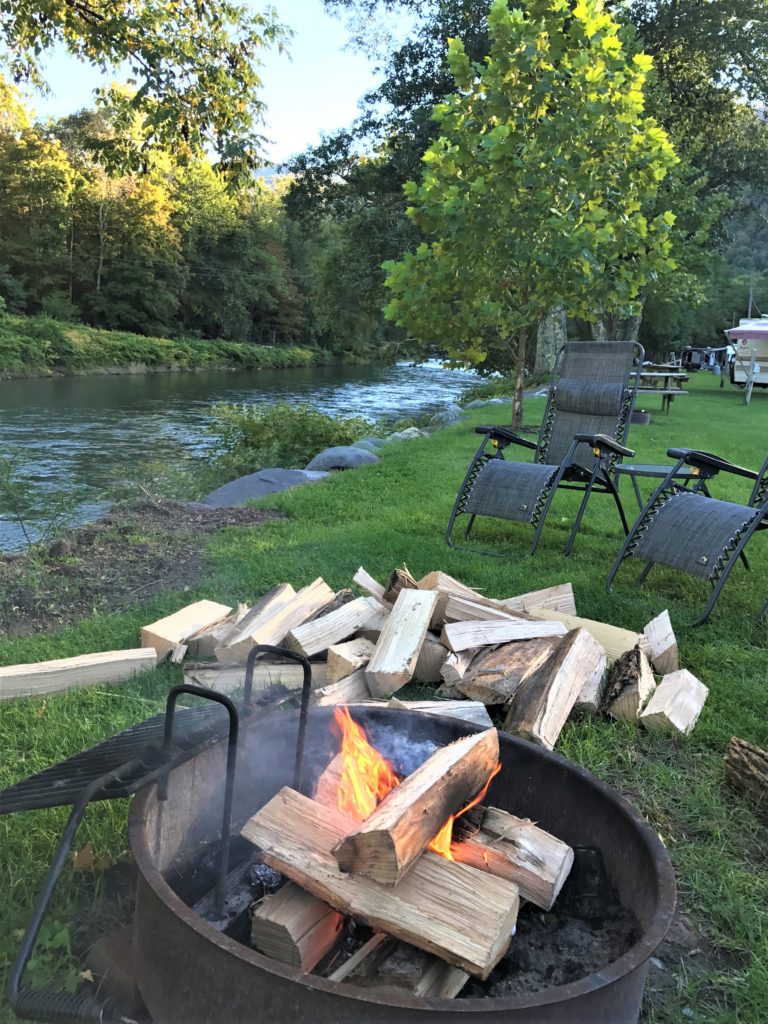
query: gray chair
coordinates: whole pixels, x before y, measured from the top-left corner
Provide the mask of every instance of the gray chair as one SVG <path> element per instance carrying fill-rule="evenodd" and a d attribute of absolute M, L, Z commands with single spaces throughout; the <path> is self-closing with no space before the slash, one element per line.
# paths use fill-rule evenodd
<path fill-rule="evenodd" d="M 697 624 L 703 623 L 709 616 L 734 565 L 740 558 L 748 570 L 744 548 L 756 531 L 768 528 L 768 457 L 758 472 L 740 467 L 709 453 L 686 449 L 670 449 L 667 454 L 677 461 L 643 508 L 628 535 L 613 565 L 606 583 L 609 593 L 619 568 L 625 558 L 633 556 L 647 563 L 638 580 L 642 584 L 655 564 L 664 565 L 710 581 L 713 591 Z M 706 493 L 706 482 L 721 471 L 753 480 L 754 484 L 748 503 L 743 505 L 715 498 Z M 692 467 L 699 482 L 689 489 L 674 478 L 675 474 L 685 465 Z M 768 613 L 768 602 L 760 614 Z"/>
<path fill-rule="evenodd" d="M 639 373 L 630 384 L 633 362 L 642 363 L 643 348 L 633 342 L 570 342 L 562 347 L 557 357 L 544 416 L 536 444 L 503 427 L 476 427 L 475 431 L 485 436 L 470 465 L 453 508 L 444 539 L 453 548 L 452 533 L 458 516 L 465 514 L 470 517 L 463 536 L 468 539 L 477 515 L 528 523 L 536 528 L 530 551 L 535 552 L 549 508 L 559 487 L 585 492 L 564 552 L 570 553 L 591 493 L 610 493 L 614 499 L 626 534 L 628 526 L 612 473 L 623 456 L 634 456 L 634 452 L 624 446 L 637 392 Z M 535 452 L 532 464 L 507 460 L 503 452 L 511 444 L 531 449 Z"/>

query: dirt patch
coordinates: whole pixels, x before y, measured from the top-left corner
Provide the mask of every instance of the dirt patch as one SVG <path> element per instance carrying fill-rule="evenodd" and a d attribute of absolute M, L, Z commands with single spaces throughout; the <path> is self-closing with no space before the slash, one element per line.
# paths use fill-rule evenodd
<path fill-rule="evenodd" d="M 60 538 L 46 548 L 36 547 L 21 556 L 0 556 L 0 621 L 7 636 L 49 631 L 93 613 L 111 612 L 169 589 L 176 589 L 195 584 L 203 575 L 204 555 L 201 536 L 225 527 L 245 527 L 282 517 L 277 511 L 248 508 L 209 509 L 202 505 L 162 500 L 146 500 L 116 509 L 99 521 L 80 528 Z"/>

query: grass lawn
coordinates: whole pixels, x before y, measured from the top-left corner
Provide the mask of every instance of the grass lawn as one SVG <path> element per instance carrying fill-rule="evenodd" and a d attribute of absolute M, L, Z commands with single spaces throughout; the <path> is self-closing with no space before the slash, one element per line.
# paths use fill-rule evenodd
<path fill-rule="evenodd" d="M 690 628 L 706 598 L 705 584 L 656 568 L 643 588 L 635 584 L 641 563 L 625 565 L 610 596 L 603 583 L 622 538 L 611 498 L 594 497 L 570 559 L 561 555 L 579 496 L 565 492 L 556 499 L 535 558 L 526 555 L 532 531 L 523 525 L 490 523 L 477 536 L 513 556 L 495 559 L 448 549 L 441 539 L 455 494 L 477 440 L 466 424 L 390 449 L 379 464 L 272 498 L 268 503 L 288 516 L 253 529 L 231 527 L 209 537 L 205 581 L 181 594 L 168 593 L 119 613 L 83 620 L 54 635 L 19 638 L 0 643 L 0 665 L 137 644 L 139 626 L 199 596 L 230 602 L 251 600 L 284 579 L 299 587 L 321 574 L 333 588 L 347 586 L 360 563 L 379 578 L 404 561 L 417 577 L 438 567 L 498 598 L 571 579 L 580 614 L 637 629 L 668 606 L 680 645 L 681 661 L 710 688 L 710 697 L 694 734 L 687 740 L 649 734 L 625 724 L 584 718 L 567 724 L 557 750 L 619 788 L 633 800 L 663 837 L 677 870 L 681 906 L 701 938 L 700 969 L 678 968 L 661 998 L 649 1000 L 643 1015 L 647 1021 L 762 1022 L 768 1013 L 768 833 L 744 802 L 723 787 L 721 764 L 727 741 L 733 733 L 768 748 L 768 624 L 756 620 L 768 593 L 768 534 L 758 535 L 751 545 L 752 573 L 736 568 L 708 625 Z M 7 785 L 156 712 L 179 669 L 164 667 L 133 683 L 46 699 L 6 702 L 0 706 L 0 785 Z M 741 406 L 741 393 L 701 373 L 690 378 L 690 396 L 678 398 L 667 417 L 659 413 L 660 398 L 645 399 L 653 421 L 629 434 L 640 463 L 664 462 L 670 445 L 697 446 L 756 469 L 768 449 L 768 395 L 757 392 L 749 408 Z M 2 908 L 0 966 L 6 971 L 66 815 L 55 810 L 0 818 Z M 54 915 L 31 981 L 76 981 L 81 959 L 67 954 L 68 941 L 76 952 L 105 922 L 104 881 L 66 869 L 60 883 Z M 97 855 L 126 856 L 125 805 L 111 803 L 92 808 L 77 845 L 91 840 Z M 745 481 L 720 477 L 712 487 L 715 495 L 744 501 L 750 490 Z M 468 423 L 505 422 L 506 408 L 494 406 L 473 413 Z M 538 424 L 544 400 L 527 402 L 526 421 Z M 635 512 L 631 489 L 625 484 L 627 511 Z"/>

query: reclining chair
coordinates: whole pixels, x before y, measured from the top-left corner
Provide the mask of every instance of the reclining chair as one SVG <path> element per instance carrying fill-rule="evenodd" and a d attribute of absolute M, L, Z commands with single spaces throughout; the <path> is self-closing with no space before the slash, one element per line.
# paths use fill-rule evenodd
<path fill-rule="evenodd" d="M 745 469 L 709 453 L 685 449 L 670 449 L 667 454 L 677 461 L 641 511 L 616 558 L 605 585 L 609 593 L 620 564 L 630 555 L 646 562 L 638 581 L 642 584 L 655 564 L 667 566 L 710 581 L 713 591 L 697 624 L 703 623 L 708 618 L 735 563 L 740 559 L 749 569 L 743 549 L 756 531 L 768 528 L 768 457 L 758 472 Z M 706 482 L 721 471 L 755 480 L 748 504 L 743 505 L 714 498 L 706 494 Z M 684 465 L 692 467 L 699 481 L 690 490 L 674 479 Z M 768 602 L 760 614 L 768 613 Z"/>
<path fill-rule="evenodd" d="M 569 555 L 592 491 L 612 494 L 626 534 L 628 526 L 612 474 L 621 457 L 635 454 L 624 446 L 640 377 L 629 383 L 634 360 L 640 368 L 644 348 L 633 342 L 569 342 L 561 348 L 557 357 L 545 413 L 536 444 L 503 427 L 475 427 L 476 432 L 485 436 L 469 467 L 452 511 L 445 538 L 449 546 L 454 547 L 451 537 L 456 519 L 463 513 L 471 516 L 463 534 L 466 540 L 478 515 L 529 523 L 536 528 L 530 554 L 536 550 L 547 513 L 559 487 L 585 492 L 564 553 Z M 535 451 L 533 463 L 508 461 L 502 453 L 512 443 Z"/>

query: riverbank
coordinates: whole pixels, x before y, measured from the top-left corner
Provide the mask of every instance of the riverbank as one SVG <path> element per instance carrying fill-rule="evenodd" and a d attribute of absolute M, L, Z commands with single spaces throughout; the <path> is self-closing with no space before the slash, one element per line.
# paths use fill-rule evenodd
<path fill-rule="evenodd" d="M 684 740 L 648 733 L 624 723 L 588 718 L 568 722 L 556 749 L 626 794 L 663 838 L 679 876 L 680 910 L 671 936 L 652 961 L 643 1020 L 649 1024 L 762 1024 L 768 999 L 768 863 L 768 834 L 746 803 L 722 786 L 722 757 L 731 734 L 768 748 L 765 624 L 757 621 L 768 576 L 768 549 L 757 537 L 750 555 L 752 573 L 734 571 L 709 625 L 689 627 L 707 594 L 706 583 L 657 569 L 645 587 L 636 586 L 630 568 L 623 572 L 612 596 L 605 594 L 604 580 L 622 535 L 612 502 L 597 496 L 591 501 L 571 558 L 563 559 L 562 550 L 580 495 L 559 494 L 535 558 L 526 557 L 531 531 L 518 524 L 499 523 L 481 527 L 489 543 L 512 557 L 492 558 L 446 548 L 442 536 L 455 492 L 478 440 L 470 428 L 481 422 L 508 423 L 508 406 L 474 409 L 463 423 L 423 438 L 388 447 L 380 462 L 263 500 L 259 506 L 281 515 L 252 526 L 229 526 L 196 536 L 196 575 L 124 598 L 104 613 L 68 619 L 64 628 L 30 630 L 0 642 L 0 663 L 8 664 L 136 645 L 139 627 L 198 598 L 250 603 L 283 579 L 302 586 L 321 574 L 332 588 L 345 587 L 360 563 L 382 580 L 393 566 L 405 562 L 417 577 L 439 568 L 496 597 L 572 580 L 580 614 L 637 630 L 667 606 L 678 634 L 681 661 L 710 688 L 710 697 L 694 733 Z M 161 711 L 169 686 L 181 680 L 181 668 L 167 665 L 132 682 L 36 700 L 6 702 L 0 722 L 0 785 L 6 785 Z M 664 463 L 670 445 L 692 443 L 752 467 L 762 463 L 767 411 L 754 403 L 746 409 L 737 391 L 717 390 L 717 380 L 700 374 L 691 379 L 691 395 L 662 417 L 659 398 L 648 399 L 653 422 L 630 433 L 638 462 Z M 5 894 L 6 926 L 0 938 L 0 958 L 8 965 L 17 945 L 14 929 L 23 928 L 66 816 L 64 809 L 0 817 L 0 883 Z M 36 983 L 80 983 L 83 950 L 112 914 L 101 881 L 65 868 L 47 936 L 65 931 L 73 953 L 47 947 L 37 961 Z M 107 802 L 92 808 L 76 847 L 92 842 L 95 856 L 126 860 L 124 802 Z M 715 480 L 717 496 L 743 501 L 750 482 L 726 477 Z M 134 520 L 114 543 L 141 546 L 147 532 Z M 86 556 L 79 547 L 59 556 L 61 570 Z M 541 419 L 543 398 L 526 402 L 526 420 Z"/>
<path fill-rule="evenodd" d="M 350 364 L 368 361 L 382 361 L 381 354 L 338 354 L 306 346 L 262 346 L 218 340 L 148 337 L 127 332 L 112 331 L 58 321 L 51 318 L 0 314 L 0 379 L 19 379 L 55 376 L 103 375 L 181 372 L 186 371 L 276 369 L 321 366 L 337 363 Z"/>

